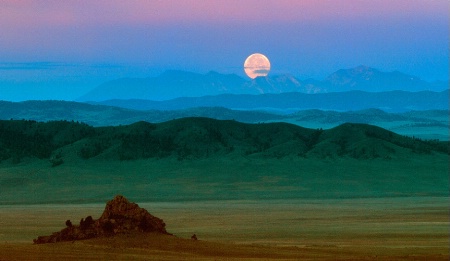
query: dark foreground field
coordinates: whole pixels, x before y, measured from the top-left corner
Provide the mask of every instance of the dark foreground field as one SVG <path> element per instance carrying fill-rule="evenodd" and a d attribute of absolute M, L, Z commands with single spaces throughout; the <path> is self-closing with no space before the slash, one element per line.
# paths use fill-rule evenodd
<path fill-rule="evenodd" d="M 50 205 L 13 205 L 1 207 L 2 225 L 0 229 L 0 260 L 145 260 L 264 260 L 268 259 L 317 260 L 449 260 L 449 243 L 448 230 L 449 226 L 448 209 L 449 199 L 445 197 L 411 197 L 406 198 L 351 199 L 335 200 L 301 200 L 213 201 L 146 203 L 139 204 L 165 221 L 169 232 L 174 233 L 177 237 L 152 234 L 144 235 L 124 235 L 113 238 L 103 238 L 76 242 L 36 245 L 32 245 L 32 239 L 41 234 L 49 234 L 62 228 L 66 219 L 77 220 L 88 215 L 99 216 L 103 210 L 104 204 Z M 188 240 L 193 233 L 197 234 L 199 241 Z"/>

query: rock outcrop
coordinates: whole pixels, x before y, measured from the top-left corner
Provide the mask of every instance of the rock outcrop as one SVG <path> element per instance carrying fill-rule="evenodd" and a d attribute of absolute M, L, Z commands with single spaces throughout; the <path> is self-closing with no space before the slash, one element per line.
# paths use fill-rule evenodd
<path fill-rule="evenodd" d="M 140 232 L 145 233 L 152 232 L 164 234 L 169 234 L 166 230 L 163 220 L 152 215 L 146 210 L 140 207 L 135 203 L 131 203 L 124 197 L 120 195 L 116 195 L 112 201 L 107 202 L 104 212 L 99 219 L 95 220 L 90 216 L 87 217 L 81 220 L 79 225 L 72 225 L 69 219 L 66 223 L 67 227 L 48 236 L 40 236 L 32 241 L 36 244 L 51 243 L 66 241 L 81 240 L 105 236 L 112 236 L 116 234 L 120 234 L 134 232 Z"/>

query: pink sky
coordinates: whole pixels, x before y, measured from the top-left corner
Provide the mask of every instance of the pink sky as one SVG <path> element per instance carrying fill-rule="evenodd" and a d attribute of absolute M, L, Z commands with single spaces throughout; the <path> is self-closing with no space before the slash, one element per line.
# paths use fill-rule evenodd
<path fill-rule="evenodd" d="M 131 24 L 159 24 L 183 22 L 220 23 L 246 22 L 255 23 L 331 20 L 338 18 L 343 19 L 351 19 L 361 17 L 372 17 L 379 18 L 396 16 L 445 15 L 448 10 L 448 0 L 433 0 L 423 1 L 415 0 L 325 0 L 233 0 L 221 1 L 213 0 L 209 1 L 197 0 L 167 0 L 161 1 L 139 0 L 95 0 L 49 0 L 45 1 L 25 0 L 3 0 L 0 9 L 0 24 L 4 27 L 20 28 L 46 26 L 89 26 Z"/>

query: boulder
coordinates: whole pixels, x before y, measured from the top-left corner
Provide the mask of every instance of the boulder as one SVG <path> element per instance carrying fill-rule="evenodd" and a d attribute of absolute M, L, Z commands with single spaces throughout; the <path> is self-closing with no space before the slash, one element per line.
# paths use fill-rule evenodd
<path fill-rule="evenodd" d="M 66 227 L 60 231 L 48 236 L 40 236 L 32 241 L 37 244 L 79 240 L 105 236 L 113 236 L 117 234 L 121 234 L 133 232 L 147 233 L 151 232 L 165 234 L 169 234 L 166 230 L 163 220 L 152 215 L 145 209 L 141 208 L 135 203 L 129 202 L 126 198 L 121 195 L 117 195 L 112 200 L 108 201 L 102 215 L 99 219 L 95 220 L 90 216 L 89 216 L 80 220 L 80 225 L 73 225 L 70 221 L 66 221 Z"/>

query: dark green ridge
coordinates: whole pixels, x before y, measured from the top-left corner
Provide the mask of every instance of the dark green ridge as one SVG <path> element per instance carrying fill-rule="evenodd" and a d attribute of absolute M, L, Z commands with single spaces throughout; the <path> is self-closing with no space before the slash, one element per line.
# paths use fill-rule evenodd
<path fill-rule="evenodd" d="M 302 128 L 295 125 L 284 123 L 248 124 L 230 120 L 220 120 L 195 118 L 184 118 L 156 124 L 145 122 L 138 122 L 130 125 L 113 127 L 92 127 L 82 123 L 63 121 L 41 122 L 8 120 L 0 122 L 0 160 L 12 159 L 17 162 L 26 157 L 33 157 L 41 159 L 49 158 L 62 148 L 75 143 L 82 144 L 78 152 L 80 158 L 87 159 L 100 156 L 115 160 L 126 160 L 175 157 L 180 160 L 232 155 L 280 158 L 288 156 L 322 158 L 347 157 L 359 159 L 388 158 L 405 157 L 408 153 L 415 154 L 449 153 L 449 142 L 430 140 L 423 140 L 402 136 L 378 127 L 365 124 L 346 123 L 328 130 Z"/>

